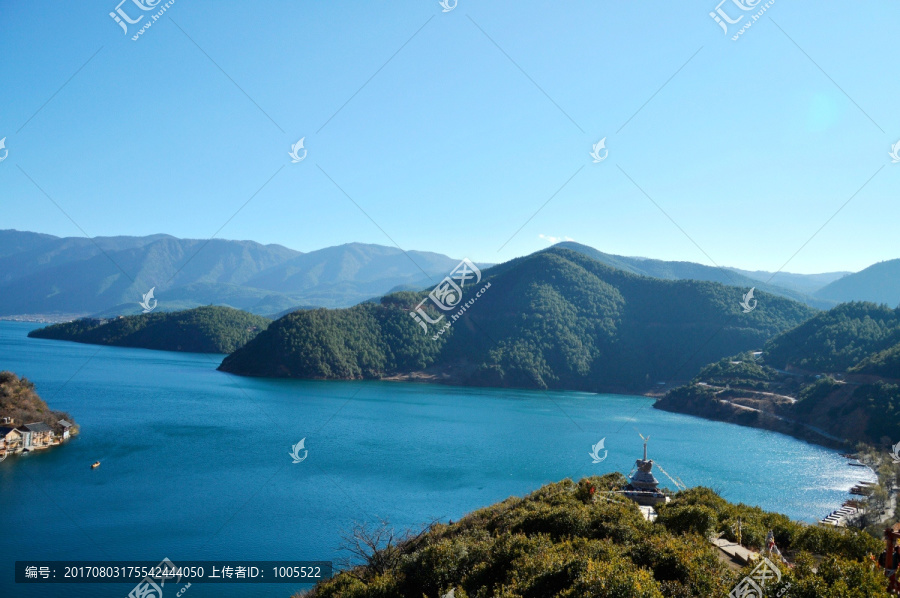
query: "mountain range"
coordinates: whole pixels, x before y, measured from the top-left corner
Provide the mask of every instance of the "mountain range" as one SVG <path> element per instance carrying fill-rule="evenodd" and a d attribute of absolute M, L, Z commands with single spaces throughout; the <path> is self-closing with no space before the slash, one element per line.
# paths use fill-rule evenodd
<path fill-rule="evenodd" d="M 103 317 L 140 313 L 139 300 L 153 287 L 161 311 L 176 311 L 204 305 L 222 305 L 276 318 L 295 309 L 316 307 L 345 308 L 399 289 L 416 291 L 432 286 L 454 268 L 459 259 L 432 252 L 410 251 L 374 244 L 351 243 L 304 253 L 276 244 L 265 245 L 251 241 L 182 239 L 163 234 L 135 237 L 64 237 L 12 230 L 0 230 L 0 317 L 39 315 L 47 319 L 63 320 L 88 315 Z M 578 243 L 564 242 L 555 247 L 574 251 L 622 271 L 658 279 L 707 281 L 762 291 L 799 301 L 822 310 L 841 302 L 855 300 L 896 305 L 900 300 L 900 259 L 878 263 L 858 273 L 835 272 L 819 274 L 770 273 L 609 254 Z"/>
<path fill-rule="evenodd" d="M 572 242 L 561 242 L 557 246 L 573 250 L 613 267 L 639 275 L 668 280 L 696 280 L 714 282 L 732 286 L 757 289 L 799 301 L 816 308 L 827 309 L 834 306 L 838 302 L 825 298 L 819 297 L 815 294 L 820 288 L 849 273 L 841 272 L 808 275 L 785 273 L 773 273 L 762 271 L 748 271 L 731 268 L 709 266 L 690 262 L 665 261 L 640 257 L 629 257 L 607 254 L 587 246 Z M 775 279 L 778 283 L 772 284 Z"/>
<path fill-rule="evenodd" d="M 264 245 L 251 241 L 179 239 L 165 234 L 137 237 L 62 238 L 44 234 L 6 230 L 0 232 L 0 317 L 27 314 L 55 314 L 107 316 L 140 313 L 140 298 L 153 287 L 161 311 L 172 311 L 212 304 L 228 306 L 266 315 L 305 306 L 342 307 L 382 295 L 400 285 L 419 289 L 442 278 L 460 261 L 434 252 L 404 251 L 391 247 L 354 243 L 303 253 L 278 245 Z"/>
<path fill-rule="evenodd" d="M 573 242 L 564 242 L 556 245 L 580 252 L 606 264 L 629 272 L 651 277 L 672 280 L 683 280 L 687 279 L 717 282 L 731 286 L 752 287 L 799 301 L 820 309 L 829 309 L 841 303 L 855 301 L 863 301 L 896 307 L 900 302 L 900 259 L 879 262 L 856 273 L 842 271 L 814 274 L 800 274 L 784 272 L 752 271 L 733 268 L 708 266 L 690 262 L 665 261 L 639 257 L 628 257 L 606 254 L 590 247 Z"/>

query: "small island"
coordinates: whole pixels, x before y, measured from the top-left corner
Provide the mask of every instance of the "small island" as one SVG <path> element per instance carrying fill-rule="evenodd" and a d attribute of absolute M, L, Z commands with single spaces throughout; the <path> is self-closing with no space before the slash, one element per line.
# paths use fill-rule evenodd
<path fill-rule="evenodd" d="M 240 348 L 269 326 L 272 320 L 233 308 L 218 306 L 205 306 L 187 310 L 172 312 L 154 312 L 132 316 L 120 316 L 108 319 L 100 318 L 85 318 L 34 330 L 29 333 L 29 337 L 93 344 L 172 351 L 228 354 Z"/>
<path fill-rule="evenodd" d="M 24 377 L 20 378 L 14 372 L 2 371 L 0 375 L 0 460 L 5 459 L 8 455 L 44 449 L 61 444 L 78 433 L 79 429 L 70 415 L 64 412 L 51 410 L 45 401 L 38 396 L 34 389 L 34 384 Z"/>

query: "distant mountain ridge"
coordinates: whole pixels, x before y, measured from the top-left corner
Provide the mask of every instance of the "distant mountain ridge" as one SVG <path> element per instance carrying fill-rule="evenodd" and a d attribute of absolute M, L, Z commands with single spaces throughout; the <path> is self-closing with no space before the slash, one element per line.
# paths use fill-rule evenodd
<path fill-rule="evenodd" d="M 431 252 L 403 251 L 397 248 L 355 243 L 304 253 L 273 244 L 264 245 L 251 241 L 181 239 L 162 234 L 139 237 L 64 238 L 28 232 L 0 230 L 0 316 L 27 314 L 91 314 L 114 315 L 139 313 L 138 300 L 153 286 L 161 311 L 175 311 L 211 304 L 229 306 L 265 316 L 301 306 L 345 307 L 381 295 L 400 285 L 422 288 L 443 278 L 460 260 Z"/>
<path fill-rule="evenodd" d="M 875 264 L 859 272 L 848 274 L 819 289 L 814 295 L 818 298 L 835 302 L 866 301 L 897 307 L 900 303 L 900 259 L 894 259 Z"/>
<path fill-rule="evenodd" d="M 786 272 L 750 271 L 731 267 L 727 269 L 752 279 L 771 283 L 780 287 L 813 296 L 819 290 L 832 282 L 852 273 L 848 271 L 842 271 L 817 274 L 799 274 Z"/>
<path fill-rule="evenodd" d="M 766 282 L 771 277 L 771 273 L 742 271 L 731 268 L 722 268 L 690 262 L 666 261 L 641 257 L 630 257 L 607 254 L 578 243 L 569 241 L 556 244 L 555 246 L 573 250 L 613 267 L 635 274 L 667 280 L 694 280 L 714 282 L 748 289 L 754 287 L 760 290 L 792 299 L 820 309 L 828 309 L 837 303 L 828 299 L 810 295 L 799 288 L 817 288 L 828 282 L 817 285 L 804 275 L 779 273 L 774 276 L 789 284 L 783 286 Z M 810 275 L 829 282 L 837 278 L 839 274 Z"/>
<path fill-rule="evenodd" d="M 181 239 L 164 234 L 86 238 L 64 237 L 12 230 L 0 230 L 0 318 L 38 313 L 44 317 L 83 315 L 107 316 L 140 313 L 139 298 L 153 286 L 162 311 L 184 310 L 203 305 L 223 305 L 270 317 L 296 308 L 323 307 L 347 307 L 400 290 L 418 291 L 429 288 L 449 273 L 459 260 L 440 254 L 371 244 L 351 243 L 304 253 L 276 244 L 265 245 L 252 241 Z M 713 282 L 780 295 L 825 310 L 841 301 L 866 300 L 894 305 L 900 300 L 900 260 L 880 263 L 855 274 L 833 273 L 806 275 L 719 268 L 693 263 L 611 255 L 571 241 L 554 246 L 570 250 L 626 272 L 664 280 L 693 280 Z"/>

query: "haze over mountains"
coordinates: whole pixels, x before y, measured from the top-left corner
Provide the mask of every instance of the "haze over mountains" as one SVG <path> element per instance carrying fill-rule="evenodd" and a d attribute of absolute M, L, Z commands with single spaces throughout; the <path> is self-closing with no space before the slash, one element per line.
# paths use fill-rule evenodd
<path fill-rule="evenodd" d="M 628 257 L 606 254 L 590 247 L 573 242 L 563 242 L 556 246 L 573 250 L 613 267 L 639 275 L 668 280 L 695 280 L 717 282 L 722 284 L 749 288 L 753 287 L 767 292 L 796 300 L 821 309 L 827 309 L 834 306 L 836 302 L 816 296 L 816 292 L 822 287 L 846 274 L 842 272 L 809 275 L 785 273 L 774 274 L 763 271 L 747 271 L 730 268 L 722 268 L 689 262 L 665 261 L 639 257 Z"/>
<path fill-rule="evenodd" d="M 0 317 L 35 315 L 60 319 L 88 315 L 104 316 L 140 313 L 139 300 L 153 286 L 159 310 L 172 311 L 213 304 L 233 307 L 266 316 L 279 315 L 301 307 L 347 307 L 398 290 L 420 290 L 431 287 L 454 268 L 460 258 L 424 251 L 406 251 L 381 245 L 353 243 L 302 253 L 277 244 L 263 245 L 252 241 L 181 239 L 162 234 L 139 237 L 61 237 L 33 232 L 0 230 Z M 578 243 L 563 242 L 558 247 L 575 251 L 625 272 L 666 280 L 699 280 L 764 291 L 826 310 L 842 301 L 863 300 L 896 306 L 900 299 L 900 259 L 879 263 L 853 275 L 841 272 L 808 275 L 719 268 L 700 264 L 611 255 Z"/>
<path fill-rule="evenodd" d="M 875 264 L 857 273 L 848 275 L 829 284 L 816 292 L 816 297 L 837 302 L 857 301 L 861 300 L 885 304 L 895 308 L 900 302 L 900 259 L 893 259 Z"/>
<path fill-rule="evenodd" d="M 345 307 L 381 295 L 400 285 L 422 288 L 443 278 L 460 260 L 434 253 L 411 251 L 405 253 L 396 248 L 355 243 L 304 253 L 278 245 L 264 245 L 250 241 L 180 239 L 167 235 L 133 237 L 61 238 L 42 234 L 9 230 L 0 232 L 0 316 L 31 314 L 107 315 L 140 313 L 139 300 L 153 286 L 160 310 L 172 311 L 210 304 L 226 305 L 259 314 L 271 314 L 300 306 Z"/>

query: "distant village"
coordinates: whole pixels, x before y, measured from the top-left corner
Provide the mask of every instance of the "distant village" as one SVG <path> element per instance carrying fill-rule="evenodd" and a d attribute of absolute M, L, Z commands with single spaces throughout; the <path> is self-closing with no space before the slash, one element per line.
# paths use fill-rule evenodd
<path fill-rule="evenodd" d="M 39 422 L 17 425 L 12 417 L 0 417 L 0 458 L 8 455 L 44 449 L 61 444 L 77 433 L 77 428 L 73 423 L 61 418 L 57 423 L 60 431 L 56 431 L 47 423 Z"/>

